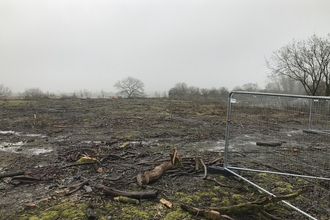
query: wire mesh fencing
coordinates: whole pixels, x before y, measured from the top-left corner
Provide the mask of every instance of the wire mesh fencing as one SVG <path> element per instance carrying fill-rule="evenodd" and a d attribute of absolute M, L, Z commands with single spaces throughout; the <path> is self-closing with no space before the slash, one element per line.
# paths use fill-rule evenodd
<path fill-rule="evenodd" d="M 316 216 L 324 218 L 324 216 L 319 216 L 317 212 L 321 212 L 330 213 L 329 205 L 330 195 L 329 191 L 330 175 L 330 97 L 316 97 L 292 95 L 240 92 L 232 92 L 229 97 L 228 103 L 227 122 L 225 146 L 224 168 L 236 173 L 240 172 L 240 177 L 255 172 L 259 173 L 255 179 L 254 183 L 258 188 L 258 182 L 260 178 L 264 177 L 262 173 L 270 175 L 266 177 L 270 179 L 272 175 L 283 175 L 286 181 L 291 183 L 285 187 L 301 186 L 311 184 L 316 187 L 312 193 L 320 193 L 325 200 L 311 208 L 311 205 L 297 201 L 294 203 Z M 264 190 L 270 194 L 276 193 L 276 186 L 264 186 L 270 188 Z M 314 218 L 299 209 L 297 210 L 309 218 Z M 329 214 L 325 218 L 330 218 Z"/>

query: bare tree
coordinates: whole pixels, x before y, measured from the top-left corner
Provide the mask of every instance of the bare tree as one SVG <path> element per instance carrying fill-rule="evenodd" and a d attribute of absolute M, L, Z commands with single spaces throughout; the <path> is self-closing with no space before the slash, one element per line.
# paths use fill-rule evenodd
<path fill-rule="evenodd" d="M 161 96 L 161 94 L 160 93 L 156 91 L 156 93 L 155 91 L 153 97 L 158 98 L 162 97 Z"/>
<path fill-rule="evenodd" d="M 248 84 L 244 84 L 242 87 L 243 90 L 246 91 L 251 92 L 255 92 L 260 91 L 260 89 L 257 83 L 246 83 Z"/>
<path fill-rule="evenodd" d="M 91 98 L 92 96 L 92 92 L 86 89 L 85 90 L 84 88 L 83 93 L 86 99 L 87 98 Z"/>
<path fill-rule="evenodd" d="M 78 97 L 80 98 L 84 98 L 84 91 L 83 90 L 79 90 L 78 93 Z"/>
<path fill-rule="evenodd" d="M 101 98 L 106 98 L 104 97 L 108 96 L 108 93 L 102 89 L 100 92 L 101 94 Z"/>
<path fill-rule="evenodd" d="M 131 77 L 127 77 L 122 80 L 119 81 L 113 86 L 120 91 L 117 93 L 125 97 L 130 98 L 143 97 L 144 95 L 144 84 L 141 80 Z"/>
<path fill-rule="evenodd" d="M 219 97 L 220 95 L 219 90 L 215 89 L 217 88 L 212 87 L 209 91 L 209 96 L 214 99 L 220 98 Z"/>
<path fill-rule="evenodd" d="M 282 93 L 291 94 L 306 94 L 304 89 L 300 83 L 286 76 L 280 76 L 278 77 L 270 77 L 268 78 L 268 82 L 265 87 L 265 91 L 268 92 Z"/>
<path fill-rule="evenodd" d="M 37 88 L 28 88 L 30 89 L 25 89 L 24 95 L 26 99 L 40 99 L 45 97 L 45 95 L 42 91 L 41 89 Z"/>
<path fill-rule="evenodd" d="M 167 92 L 165 90 L 162 94 L 162 98 L 167 98 L 168 96 Z"/>
<path fill-rule="evenodd" d="M 267 66 L 271 71 L 271 76 L 275 77 L 282 76 L 288 77 L 295 81 L 297 81 L 301 84 L 308 95 L 323 95 L 330 96 L 330 76 L 329 72 L 330 68 L 330 35 L 326 38 L 321 38 L 314 35 L 306 41 L 302 41 L 298 42 L 294 41 L 290 44 L 273 53 L 269 60 L 266 60 Z"/>
<path fill-rule="evenodd" d="M 86 90 L 88 89 L 82 89 L 84 90 L 79 90 L 75 95 L 82 99 L 85 98 L 91 98 L 92 96 L 92 91 Z"/>
<path fill-rule="evenodd" d="M 188 86 L 188 90 L 187 93 L 190 98 L 199 98 L 201 95 L 200 89 L 199 88 L 194 86 L 190 86 L 189 88 Z"/>
<path fill-rule="evenodd" d="M 0 84 L 0 99 L 6 98 L 7 97 L 11 95 L 12 93 L 11 89 L 7 87 L 6 87 L 2 84 Z"/>
<path fill-rule="evenodd" d="M 185 96 L 188 94 L 188 87 L 186 83 L 176 83 L 174 87 L 170 89 L 168 93 L 169 93 L 169 97 L 172 98 L 184 97 Z"/>
<path fill-rule="evenodd" d="M 219 90 L 220 95 L 224 96 L 228 96 L 229 95 L 229 91 L 228 88 L 224 87 L 220 87 Z"/>
<path fill-rule="evenodd" d="M 242 86 L 235 86 L 233 89 L 233 91 L 242 91 L 244 90 L 240 87 Z"/>
<path fill-rule="evenodd" d="M 206 100 L 208 98 L 210 91 L 209 89 L 203 88 L 199 91 L 201 92 L 201 96 L 205 98 Z"/>

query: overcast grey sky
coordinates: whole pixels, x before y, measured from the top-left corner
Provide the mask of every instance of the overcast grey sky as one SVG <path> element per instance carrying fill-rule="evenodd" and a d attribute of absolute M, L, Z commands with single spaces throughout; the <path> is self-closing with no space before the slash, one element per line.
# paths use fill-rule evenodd
<path fill-rule="evenodd" d="M 330 31 L 330 0 L 324 0 L 168 0 L 134 0 L 128 1 L 120 0 L 0 0 L 0 83 L 10 88 L 15 92 L 22 92 L 27 88 L 37 87 L 46 92 L 71 92 L 86 89 L 94 91 L 116 91 L 114 87 L 115 82 L 128 76 L 135 77 L 143 81 L 147 92 L 160 91 L 167 91 L 179 82 L 184 82 L 191 86 L 196 86 L 201 88 L 222 87 L 232 88 L 247 83 L 258 83 L 262 88 L 269 72 L 265 65 L 265 59 L 274 51 L 295 40 L 304 40 L 315 34 L 324 38 Z"/>

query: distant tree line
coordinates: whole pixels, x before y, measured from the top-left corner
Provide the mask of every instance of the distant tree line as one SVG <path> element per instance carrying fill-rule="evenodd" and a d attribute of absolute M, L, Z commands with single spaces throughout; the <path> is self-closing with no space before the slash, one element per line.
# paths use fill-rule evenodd
<path fill-rule="evenodd" d="M 201 88 L 193 86 L 189 86 L 185 83 L 180 82 L 182 83 L 176 83 L 174 87 L 170 89 L 168 93 L 168 97 L 174 99 L 206 99 L 204 100 L 211 99 L 217 99 L 221 97 L 227 97 L 229 93 L 228 89 L 224 87 L 220 87 L 219 89 L 213 88 L 209 89 L 205 88 Z"/>

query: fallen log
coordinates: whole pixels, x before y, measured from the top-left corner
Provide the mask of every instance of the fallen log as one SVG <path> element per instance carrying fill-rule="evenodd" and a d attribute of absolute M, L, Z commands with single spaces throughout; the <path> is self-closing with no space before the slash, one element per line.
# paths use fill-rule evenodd
<path fill-rule="evenodd" d="M 267 209 L 273 209 L 269 205 L 285 200 L 297 197 L 304 191 L 299 189 L 298 191 L 285 195 L 276 197 L 272 196 L 265 196 L 253 202 L 242 203 L 230 206 L 220 207 L 211 207 L 208 209 L 202 209 L 185 205 L 186 204 L 180 204 L 181 208 L 186 211 L 194 215 L 202 216 L 208 219 L 212 219 L 221 220 L 228 219 L 232 220 L 233 219 L 227 215 L 232 215 L 252 213 L 256 214 L 260 213 L 268 217 L 272 216 L 267 212 Z M 273 215 L 272 218 L 276 218 Z"/>
<path fill-rule="evenodd" d="M 160 198 L 160 203 L 164 204 L 166 207 L 172 209 L 173 205 L 172 203 L 163 198 L 161 200 Z"/>
<path fill-rule="evenodd" d="M 176 148 L 173 148 L 173 154 L 170 154 L 171 160 L 171 161 L 164 162 L 158 166 L 156 166 L 153 170 L 149 171 L 145 171 L 144 174 L 139 173 L 136 178 L 137 179 L 137 183 L 140 187 L 144 188 L 144 184 L 149 184 L 147 183 L 153 182 L 157 180 L 162 176 L 164 172 L 178 166 L 182 167 L 183 165 L 182 160 L 180 157 Z"/>
<path fill-rule="evenodd" d="M 273 146 L 271 147 L 281 146 L 282 144 L 282 142 L 256 142 L 256 145 L 259 146 Z"/>
<path fill-rule="evenodd" d="M 149 171 L 145 171 L 143 175 L 144 179 L 145 179 L 145 183 L 147 184 L 151 182 L 155 181 L 161 177 L 164 172 L 172 168 L 173 166 L 171 162 L 165 162 L 158 166 L 153 169 L 154 170 Z"/>
<path fill-rule="evenodd" d="M 226 215 L 221 215 L 220 212 L 213 210 L 202 209 L 185 205 L 186 204 L 180 204 L 180 207 L 184 210 L 195 216 L 201 216 L 207 218 L 205 219 L 220 220 L 227 220 L 225 219 L 233 220 L 233 219 Z"/>
<path fill-rule="evenodd" d="M 8 173 L 0 174 L 0 180 L 1 178 L 10 177 L 24 175 L 28 175 L 32 173 L 24 171 L 20 171 L 18 172 Z"/>
<path fill-rule="evenodd" d="M 211 207 L 210 209 L 217 211 L 221 213 L 230 214 L 236 214 L 253 213 L 257 213 L 263 211 L 261 210 L 265 211 L 267 208 L 269 204 L 273 204 L 281 201 L 294 198 L 300 195 L 303 191 L 304 190 L 299 190 L 297 191 L 286 195 L 274 197 L 275 196 L 265 196 L 253 202 L 250 202 L 238 204 L 230 206 L 219 207 L 215 208 L 216 207 Z"/>
<path fill-rule="evenodd" d="M 27 181 L 44 181 L 46 180 L 39 177 L 35 178 L 36 177 L 22 176 L 15 176 L 11 178 L 12 180 Z"/>
<path fill-rule="evenodd" d="M 104 194 L 116 197 L 121 196 L 138 199 L 153 199 L 157 197 L 158 196 L 158 192 L 156 191 L 144 191 L 140 192 L 136 191 L 126 192 L 127 191 L 122 191 L 115 189 L 107 187 L 101 184 L 97 184 L 95 187 L 102 190 Z"/>
<path fill-rule="evenodd" d="M 138 204 L 141 202 L 137 199 L 131 198 L 123 196 L 117 196 L 119 197 L 114 197 L 114 200 L 119 202 L 126 203 L 134 204 Z"/>

